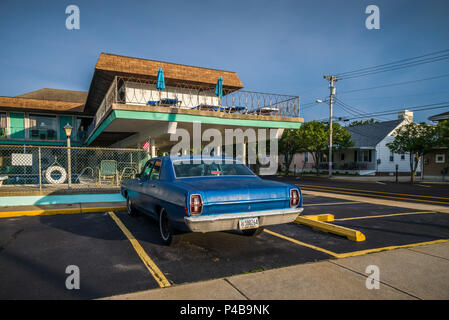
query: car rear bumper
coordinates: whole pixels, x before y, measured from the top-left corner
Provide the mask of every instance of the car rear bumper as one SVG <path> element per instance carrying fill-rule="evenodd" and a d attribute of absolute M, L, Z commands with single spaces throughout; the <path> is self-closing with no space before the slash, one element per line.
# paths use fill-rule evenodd
<path fill-rule="evenodd" d="M 287 223 L 293 222 L 296 218 L 303 210 L 303 208 L 287 208 L 289 209 L 284 209 L 260 211 L 226 214 L 198 216 L 192 216 L 184 218 L 186 224 L 191 231 L 196 232 L 207 232 L 231 230 L 239 230 L 239 220 L 244 218 L 255 217 L 259 217 L 259 225 L 260 227 L 264 226 Z"/>

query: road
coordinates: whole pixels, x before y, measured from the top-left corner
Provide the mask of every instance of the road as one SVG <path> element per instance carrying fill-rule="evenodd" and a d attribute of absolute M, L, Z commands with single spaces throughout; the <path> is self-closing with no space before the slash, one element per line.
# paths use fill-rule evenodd
<path fill-rule="evenodd" d="M 330 193 L 350 195 L 376 198 L 378 199 L 393 200 L 436 205 L 449 206 L 449 185 L 425 184 L 417 183 L 413 185 L 409 183 L 381 182 L 383 183 L 369 182 L 347 181 L 331 180 L 323 178 L 319 178 L 307 177 L 303 178 L 297 177 L 289 177 L 271 176 L 270 179 L 297 184 L 304 190 L 316 191 Z"/>

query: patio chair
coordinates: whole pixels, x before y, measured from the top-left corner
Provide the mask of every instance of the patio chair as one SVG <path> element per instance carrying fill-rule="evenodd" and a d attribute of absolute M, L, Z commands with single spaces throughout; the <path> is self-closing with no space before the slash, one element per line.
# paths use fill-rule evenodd
<path fill-rule="evenodd" d="M 107 182 L 110 184 L 118 184 L 119 179 L 118 178 L 117 161 L 113 160 L 102 160 L 100 164 L 99 173 L 99 179 L 98 179 L 100 186 L 103 182 Z"/>

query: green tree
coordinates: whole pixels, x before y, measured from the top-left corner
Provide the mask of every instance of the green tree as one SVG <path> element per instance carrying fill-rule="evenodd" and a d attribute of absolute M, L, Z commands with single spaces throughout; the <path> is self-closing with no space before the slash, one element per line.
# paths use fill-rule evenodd
<path fill-rule="evenodd" d="M 298 133 L 300 129 L 296 130 L 292 129 L 290 130 L 285 130 L 279 142 L 279 153 L 284 156 L 285 160 L 285 175 L 287 175 L 289 171 L 289 168 L 295 154 L 301 151 L 301 147 L 299 142 Z"/>
<path fill-rule="evenodd" d="M 298 129 L 285 131 L 279 143 L 279 152 L 284 155 L 286 160 L 287 171 L 289 167 L 294 154 L 300 152 L 310 152 L 315 162 L 315 168 L 318 175 L 320 173 L 318 163 L 323 153 L 327 153 L 329 149 L 329 125 L 318 121 L 311 121 L 306 123 L 305 123 Z M 333 149 L 343 149 L 353 146 L 350 132 L 336 122 L 333 126 Z"/>
<path fill-rule="evenodd" d="M 411 183 L 415 183 L 415 175 L 421 157 L 431 151 L 438 141 L 436 126 L 434 126 L 423 123 L 409 123 L 395 130 L 395 137 L 393 141 L 387 144 L 387 147 L 393 152 L 402 154 L 409 153 L 409 158 L 411 174 Z"/>
<path fill-rule="evenodd" d="M 437 130 L 438 140 L 437 144 L 440 146 L 445 147 L 448 149 L 449 149 L 449 120 L 445 120 L 439 122 L 436 129 Z"/>
<path fill-rule="evenodd" d="M 349 124 L 350 128 L 352 126 L 355 126 L 369 124 L 379 123 L 380 122 L 374 119 L 375 118 L 371 118 L 368 120 L 364 120 L 366 121 L 360 120 L 354 121 Z"/>

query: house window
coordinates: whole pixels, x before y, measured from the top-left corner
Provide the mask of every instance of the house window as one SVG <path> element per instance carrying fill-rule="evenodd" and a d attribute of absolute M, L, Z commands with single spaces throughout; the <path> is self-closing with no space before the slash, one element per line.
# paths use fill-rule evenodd
<path fill-rule="evenodd" d="M 401 160 L 405 160 L 405 154 L 401 154 Z"/>
<path fill-rule="evenodd" d="M 371 162 L 372 151 L 370 150 L 363 150 L 362 153 L 362 161 L 365 162 Z"/>
<path fill-rule="evenodd" d="M 29 133 L 30 139 L 39 140 L 57 140 L 57 120 L 56 116 L 32 115 L 30 114 L 29 118 L 30 122 L 30 129 Z"/>
<path fill-rule="evenodd" d="M 6 113 L 0 113 L 0 138 L 6 138 L 7 136 L 7 120 Z"/>
<path fill-rule="evenodd" d="M 445 161 L 445 155 L 443 154 L 436 154 L 435 159 L 435 163 L 444 163 Z"/>
<path fill-rule="evenodd" d="M 310 153 L 306 152 L 304 154 L 304 162 L 307 163 L 309 162 L 309 154 Z"/>
<path fill-rule="evenodd" d="M 340 160 L 343 161 L 345 160 L 345 153 L 340 153 Z"/>
<path fill-rule="evenodd" d="M 392 152 L 390 152 L 390 157 L 389 159 L 392 163 L 394 160 L 394 153 Z"/>

